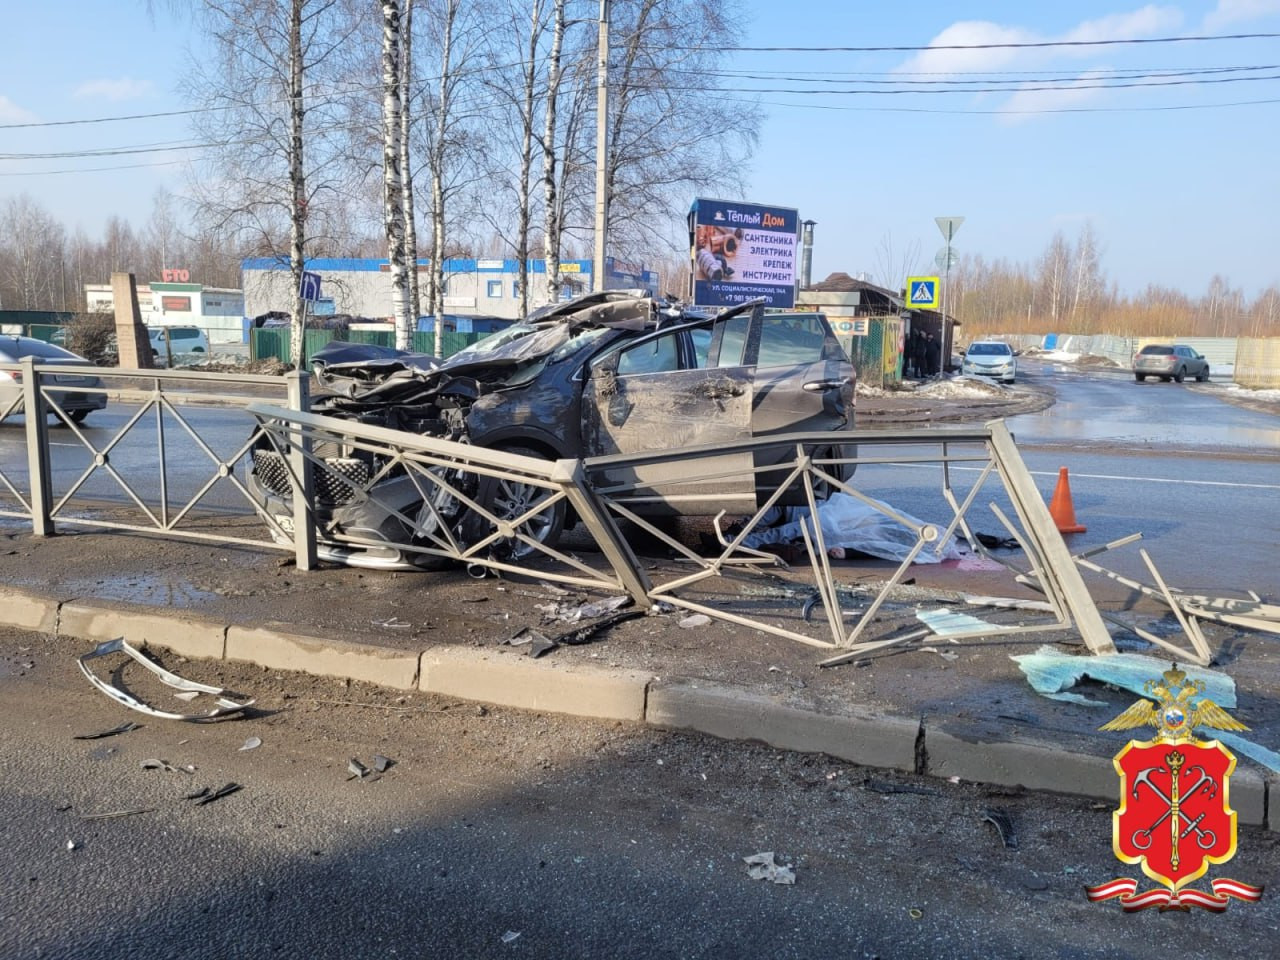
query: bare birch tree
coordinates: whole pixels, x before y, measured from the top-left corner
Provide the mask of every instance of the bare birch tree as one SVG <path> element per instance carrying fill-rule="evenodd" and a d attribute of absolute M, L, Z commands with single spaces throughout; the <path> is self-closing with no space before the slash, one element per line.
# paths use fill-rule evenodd
<path fill-rule="evenodd" d="M 190 99 L 217 108 L 195 115 L 196 126 L 208 141 L 220 144 L 191 181 L 198 221 L 206 227 L 274 252 L 287 235 L 291 292 L 291 359 L 296 368 L 302 364 L 304 311 L 300 284 L 311 237 L 326 232 L 326 206 L 342 202 L 346 129 L 337 123 L 339 99 L 324 72 L 335 50 L 341 49 L 354 27 L 335 0 L 203 0 L 203 25 L 214 54 L 199 62 L 183 86 Z"/>
<path fill-rule="evenodd" d="M 552 0 L 552 37 L 548 63 L 548 76 L 544 107 L 544 120 L 542 140 L 542 180 L 544 196 L 544 265 L 546 284 L 546 302 L 556 303 L 560 296 L 560 248 L 563 223 L 558 195 L 556 131 L 557 111 L 561 80 L 561 59 L 563 52 L 566 19 L 566 0 Z"/>
<path fill-rule="evenodd" d="M 405 351 L 411 347 L 412 333 L 408 309 L 408 278 L 405 259 L 405 231 L 404 186 L 401 170 L 403 155 L 403 116 L 401 108 L 403 81 L 401 66 L 401 13 L 399 0 L 382 0 L 383 186 L 383 210 L 389 262 L 396 347 Z"/>
<path fill-rule="evenodd" d="M 413 85 L 413 14 L 414 0 L 405 0 L 401 33 L 402 41 L 400 78 L 402 119 L 401 164 L 403 207 L 405 219 L 405 251 L 408 273 L 408 307 L 412 328 L 416 328 L 416 324 L 421 308 L 413 170 L 411 160 Z"/>

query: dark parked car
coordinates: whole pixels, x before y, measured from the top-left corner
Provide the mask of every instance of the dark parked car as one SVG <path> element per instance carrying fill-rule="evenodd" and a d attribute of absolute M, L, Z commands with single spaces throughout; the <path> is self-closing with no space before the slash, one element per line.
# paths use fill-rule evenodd
<path fill-rule="evenodd" d="M 59 386 L 79 388 L 102 388 L 102 382 L 97 376 L 69 373 L 53 374 L 48 396 L 66 416 L 77 423 L 83 422 L 90 412 L 105 408 L 107 401 L 106 392 L 85 392 L 55 389 Z M 0 336 L 0 363 L 16 363 L 29 356 L 35 358 L 35 363 L 63 366 L 91 366 L 89 361 L 59 346 L 34 338 L 19 336 Z M 22 396 L 21 372 L 0 371 L 0 419 L 12 408 L 16 412 L 15 402 Z"/>
<path fill-rule="evenodd" d="M 1188 376 L 1194 376 L 1197 381 L 1203 382 L 1209 380 L 1210 373 L 1208 361 L 1199 353 L 1186 345 L 1146 344 L 1135 357 L 1134 366 L 1135 379 L 1141 383 L 1149 376 L 1157 376 L 1166 382 L 1173 381 L 1181 383 Z"/>
<path fill-rule="evenodd" d="M 611 290 L 548 307 L 450 357 L 435 369 L 425 369 L 415 356 L 387 358 L 385 348 L 372 348 L 368 358 L 325 363 L 321 379 L 343 392 L 314 401 L 314 412 L 549 459 L 677 449 L 795 431 L 846 431 L 854 426 L 855 371 L 823 315 L 815 313 L 774 314 L 753 303 L 713 314 Z M 438 564 L 438 560 L 396 548 L 413 534 L 386 508 L 392 504 L 405 516 L 418 515 L 423 494 L 412 479 L 391 471 L 368 500 L 340 482 L 326 484 L 316 499 L 320 527 L 387 542 L 386 549 L 350 546 L 330 537 L 321 542 L 322 556 L 356 565 L 392 568 Z M 727 478 L 701 484 L 673 483 L 671 475 L 639 477 L 653 495 L 632 505 L 640 513 L 672 515 L 706 515 L 753 512 L 759 495 L 772 495 L 780 479 L 777 471 L 758 475 L 753 468 L 771 465 L 746 454 L 726 455 Z M 270 514 L 291 516 L 289 475 L 279 455 L 264 442 L 254 453 L 250 482 Z M 545 491 L 500 481 L 476 494 L 492 510 L 513 517 L 524 514 Z M 327 460 L 360 483 L 383 467 L 361 449 L 345 449 L 323 452 Z M 540 542 L 553 543 L 570 518 L 561 500 L 526 524 L 525 532 Z M 835 436 L 831 447 L 818 453 L 851 453 Z"/>

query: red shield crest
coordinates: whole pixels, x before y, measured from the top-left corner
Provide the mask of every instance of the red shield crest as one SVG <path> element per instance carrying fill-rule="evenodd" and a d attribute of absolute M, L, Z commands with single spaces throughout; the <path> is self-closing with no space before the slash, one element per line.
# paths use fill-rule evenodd
<path fill-rule="evenodd" d="M 1175 891 L 1204 874 L 1211 864 L 1221 864 L 1235 856 L 1237 840 L 1237 814 L 1229 807 L 1229 780 L 1237 759 L 1217 741 L 1131 741 L 1113 760 L 1121 781 L 1121 805 L 1113 816 L 1113 848 L 1118 860 L 1140 865 L 1146 875 Z"/>

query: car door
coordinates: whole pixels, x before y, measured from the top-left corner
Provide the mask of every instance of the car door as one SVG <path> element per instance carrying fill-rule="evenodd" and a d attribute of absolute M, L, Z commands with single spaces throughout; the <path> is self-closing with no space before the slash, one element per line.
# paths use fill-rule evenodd
<path fill-rule="evenodd" d="M 722 446 L 751 437 L 752 407 L 751 370 L 739 362 L 723 366 L 707 364 L 707 344 L 724 339 L 723 326 L 709 320 L 700 331 L 686 326 L 641 337 L 594 360 L 587 368 L 581 408 L 584 455 L 593 456 L 682 450 L 705 445 Z M 694 460 L 606 468 L 606 482 L 635 488 L 621 498 L 640 512 L 652 515 L 712 515 L 723 509 L 731 513 L 752 512 L 755 500 L 751 452 L 728 451 L 697 456 Z"/>
<path fill-rule="evenodd" d="M 746 359 L 753 361 L 755 398 L 752 419 L 753 433 L 756 437 L 795 432 L 824 432 L 836 434 L 854 428 L 854 369 L 820 314 L 766 314 L 759 318 L 759 329 L 747 340 Z M 759 450 L 755 458 L 761 500 L 772 493 L 784 476 L 781 470 L 764 470 L 794 455 L 792 449 Z M 810 452 L 820 456 L 831 454 L 849 457 L 856 456 L 856 447 L 841 443 L 825 449 L 814 447 Z M 785 494 L 782 503 L 803 503 L 803 491 L 795 486 Z M 852 473 L 851 465 L 837 468 L 840 479 L 848 480 Z"/>

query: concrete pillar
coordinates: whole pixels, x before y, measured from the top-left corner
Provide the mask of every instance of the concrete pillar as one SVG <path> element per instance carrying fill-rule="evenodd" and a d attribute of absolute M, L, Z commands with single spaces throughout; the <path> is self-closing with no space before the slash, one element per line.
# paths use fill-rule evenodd
<path fill-rule="evenodd" d="M 136 369 L 149 369 L 153 367 L 151 347 L 147 332 L 142 322 L 137 295 L 136 280 L 132 273 L 112 273 L 111 278 L 119 361 L 120 367 Z"/>

